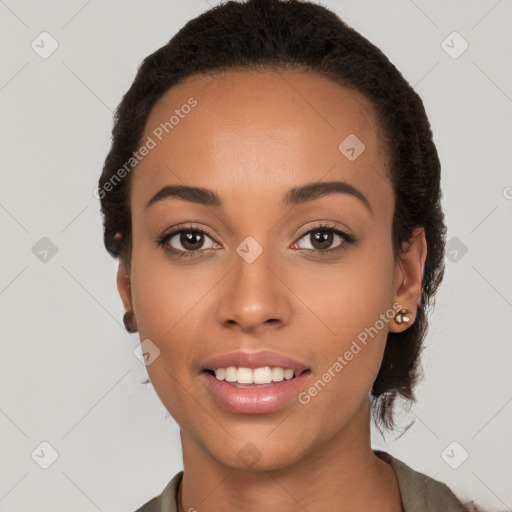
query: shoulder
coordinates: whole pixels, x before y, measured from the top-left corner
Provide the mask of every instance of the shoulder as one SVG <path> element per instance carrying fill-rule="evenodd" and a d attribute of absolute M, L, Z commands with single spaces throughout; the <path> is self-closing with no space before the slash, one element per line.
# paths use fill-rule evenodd
<path fill-rule="evenodd" d="M 177 512 L 177 492 L 183 476 L 183 470 L 176 473 L 166 486 L 160 495 L 156 496 L 136 510 L 135 512 Z"/>
<path fill-rule="evenodd" d="M 403 462 L 382 451 L 373 451 L 377 456 L 391 465 L 396 473 L 405 512 L 425 512 L 442 510 L 445 512 L 482 512 L 473 503 L 469 504 L 463 504 L 448 487 L 447 485 L 413 469 Z"/>

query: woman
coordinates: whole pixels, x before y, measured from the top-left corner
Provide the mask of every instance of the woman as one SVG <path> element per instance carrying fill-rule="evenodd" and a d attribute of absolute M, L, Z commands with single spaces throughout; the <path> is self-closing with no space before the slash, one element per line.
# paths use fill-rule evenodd
<path fill-rule="evenodd" d="M 370 420 L 392 429 L 395 399 L 413 400 L 419 355 L 427 325 L 427 310 L 442 279 L 446 227 L 440 201 L 440 164 L 422 101 L 383 53 L 324 7 L 306 2 L 268 0 L 221 4 L 186 24 L 169 43 L 145 59 L 116 113 L 112 144 L 99 184 L 106 249 L 119 260 L 117 285 L 126 310 L 124 320 L 128 332 L 139 332 L 149 377 L 164 406 L 180 426 L 184 467 L 158 496 L 138 509 L 144 512 L 164 511 L 297 510 L 467 511 L 447 486 L 415 471 L 387 453 L 371 450 Z"/>

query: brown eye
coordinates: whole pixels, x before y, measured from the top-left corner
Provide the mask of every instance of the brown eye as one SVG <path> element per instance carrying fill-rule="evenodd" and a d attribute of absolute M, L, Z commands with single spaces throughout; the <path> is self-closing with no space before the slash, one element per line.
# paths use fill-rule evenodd
<path fill-rule="evenodd" d="M 320 249 L 320 250 L 329 248 L 333 244 L 334 233 L 322 230 L 320 231 L 310 232 L 310 241 L 314 248 Z"/>
<path fill-rule="evenodd" d="M 347 234 L 339 230 L 330 228 L 317 228 L 306 233 L 300 240 L 305 239 L 307 243 L 298 248 L 309 250 L 315 250 L 319 251 L 334 250 L 342 247 L 345 243 L 350 241 L 350 236 Z M 340 240 L 336 246 L 332 248 L 333 242 L 334 244 L 338 238 Z"/>
<path fill-rule="evenodd" d="M 346 249 L 348 244 L 353 244 L 357 241 L 354 235 L 344 232 L 332 225 L 327 224 L 318 226 L 305 233 L 298 241 L 293 244 L 292 248 L 297 249 L 302 249 L 315 252 L 319 255 L 328 255 Z"/>
<path fill-rule="evenodd" d="M 203 231 L 199 229 L 181 229 L 165 235 L 156 242 L 169 253 L 174 253 L 180 256 L 192 256 L 203 251 L 208 249 L 221 247 L 219 244 L 212 240 L 212 238 Z"/>
<path fill-rule="evenodd" d="M 201 231 L 196 230 L 192 231 L 180 231 L 173 234 L 167 240 L 166 245 L 169 245 L 173 249 L 177 251 L 193 251 L 210 248 L 214 248 L 215 242 L 205 233 Z M 209 246 L 205 247 L 206 240 L 209 240 L 213 243 Z M 173 244 L 174 241 L 175 247 Z"/>
<path fill-rule="evenodd" d="M 179 242 L 185 250 L 196 250 L 201 249 L 204 242 L 204 233 L 197 231 L 191 232 L 181 232 L 179 235 Z"/>

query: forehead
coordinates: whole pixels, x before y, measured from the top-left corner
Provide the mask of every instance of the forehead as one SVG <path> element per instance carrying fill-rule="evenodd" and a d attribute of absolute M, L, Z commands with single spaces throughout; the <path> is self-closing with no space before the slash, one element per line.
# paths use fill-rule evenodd
<path fill-rule="evenodd" d="M 386 156 L 379 127 L 371 102 L 359 92 L 341 86 L 318 74 L 295 70 L 237 71 L 190 77 L 168 90 L 154 106 L 147 121 L 142 142 L 151 139 L 153 148 L 140 162 L 132 176 L 134 193 L 142 199 L 168 183 L 186 183 L 227 192 L 251 190 L 254 196 L 261 192 L 267 195 L 297 184 L 318 181 L 344 180 L 374 196 L 374 201 L 386 200 L 385 194 L 379 194 L 377 189 L 387 185 Z"/>

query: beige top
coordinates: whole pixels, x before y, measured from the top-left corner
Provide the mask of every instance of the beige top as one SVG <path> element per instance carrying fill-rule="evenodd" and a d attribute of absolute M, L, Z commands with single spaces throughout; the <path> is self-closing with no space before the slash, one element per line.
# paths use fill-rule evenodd
<path fill-rule="evenodd" d="M 404 463 L 385 452 L 379 451 L 374 451 L 375 455 L 392 465 L 396 474 L 401 495 L 404 512 L 467 512 L 467 510 L 446 485 L 412 469 Z M 136 512 L 177 512 L 177 493 L 183 474 L 183 469 L 174 476 L 164 489 L 162 493 L 139 508 Z"/>

